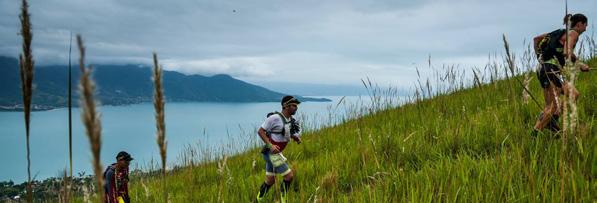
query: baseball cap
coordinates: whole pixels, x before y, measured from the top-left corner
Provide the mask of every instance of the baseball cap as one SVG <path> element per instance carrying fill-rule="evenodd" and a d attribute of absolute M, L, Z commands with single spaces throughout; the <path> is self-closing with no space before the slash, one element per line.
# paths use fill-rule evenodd
<path fill-rule="evenodd" d="M 282 98 L 281 105 L 284 106 L 290 104 L 299 104 L 301 103 L 298 99 L 293 96 L 287 95 Z"/>
<path fill-rule="evenodd" d="M 119 160 L 124 160 L 129 161 L 134 160 L 129 153 L 125 152 L 126 151 L 122 151 L 117 154 L 116 158 L 117 162 Z"/>

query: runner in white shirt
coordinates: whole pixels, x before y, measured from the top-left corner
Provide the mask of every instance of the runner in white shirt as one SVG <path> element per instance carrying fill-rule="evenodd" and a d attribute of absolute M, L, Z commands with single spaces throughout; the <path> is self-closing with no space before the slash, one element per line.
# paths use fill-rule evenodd
<path fill-rule="evenodd" d="M 284 96 L 281 102 L 282 108 L 282 112 L 271 113 L 266 119 L 259 129 L 258 132 L 259 136 L 266 145 L 262 151 L 266 166 L 266 176 L 265 181 L 261 186 L 257 197 L 257 201 L 260 202 L 269 189 L 275 182 L 275 175 L 278 174 L 283 176 L 284 180 L 281 186 L 282 202 L 285 202 L 285 195 L 288 190 L 293 179 L 293 173 L 281 152 L 284 150 L 291 138 L 300 145 L 301 141 L 300 134 L 301 132 L 299 123 L 291 116 L 296 114 L 300 101 L 292 96 Z"/>

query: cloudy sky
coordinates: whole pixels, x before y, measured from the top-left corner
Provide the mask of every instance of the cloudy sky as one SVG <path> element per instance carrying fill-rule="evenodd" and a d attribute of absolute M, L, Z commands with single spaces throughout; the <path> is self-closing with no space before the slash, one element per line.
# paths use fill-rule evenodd
<path fill-rule="evenodd" d="M 466 0 L 378 0 L 374 1 L 334 0 L 325 1 L 317 0 L 294 1 L 284 0 L 228 1 L 216 0 L 29 0 L 32 15 L 34 56 L 38 64 L 67 64 L 69 33 L 81 34 L 86 44 L 89 62 L 98 64 L 149 63 L 152 51 L 156 51 L 165 69 L 191 74 L 213 75 L 222 73 L 251 82 L 270 81 L 282 81 L 299 83 L 359 85 L 361 78 L 369 77 L 378 82 L 404 85 L 416 80 L 415 67 L 426 67 L 428 55 L 434 64 L 457 64 L 463 67 L 485 64 L 488 54 L 502 52 L 501 34 L 506 34 L 515 50 L 522 50 L 524 41 L 535 35 L 561 27 L 564 8 L 564 0 L 502 0 L 498 1 Z M 0 55 L 17 56 L 20 50 L 20 43 L 18 15 L 20 0 L 0 0 Z M 593 28 L 592 19 L 597 18 L 597 0 L 569 0 L 570 12 L 580 12 L 589 16 L 589 36 Z"/>

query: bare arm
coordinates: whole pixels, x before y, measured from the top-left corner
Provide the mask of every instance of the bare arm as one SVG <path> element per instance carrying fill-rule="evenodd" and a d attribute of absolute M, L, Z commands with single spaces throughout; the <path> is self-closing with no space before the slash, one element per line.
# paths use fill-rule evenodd
<path fill-rule="evenodd" d="M 260 127 L 258 131 L 259 136 L 265 144 L 269 147 L 271 151 L 275 153 L 279 152 L 279 148 L 275 145 L 273 145 L 269 142 L 269 138 L 267 137 L 266 130 Z"/>
<path fill-rule="evenodd" d="M 539 35 L 533 38 L 534 46 L 535 53 L 538 53 L 539 49 L 539 42 L 543 40 L 548 34 L 549 33 L 545 33 L 540 35 Z"/>
<path fill-rule="evenodd" d="M 564 54 L 567 58 L 569 55 L 567 54 L 570 54 L 571 60 L 572 62 L 576 62 L 577 61 L 577 57 L 574 53 L 574 49 L 576 44 L 577 43 L 579 38 L 579 34 L 576 32 L 570 32 L 568 36 L 569 40 L 567 40 L 571 43 L 566 43 L 566 49 L 564 49 Z M 579 67 L 581 71 L 586 72 L 587 72 L 590 70 L 589 66 L 583 63 L 580 63 Z M 565 36 L 563 36 L 563 41 L 565 41 Z"/>
<path fill-rule="evenodd" d="M 579 34 L 576 32 L 569 32 L 568 37 L 568 42 L 570 43 L 563 43 L 565 48 L 563 52 L 564 56 L 568 58 L 569 57 L 571 58 L 572 62 L 576 62 L 577 58 L 575 54 L 574 53 L 574 49 L 579 37 Z M 566 35 L 563 35 L 561 41 L 567 42 L 566 41 Z"/>
<path fill-rule="evenodd" d="M 581 62 L 579 66 L 581 71 L 585 72 L 589 72 L 590 71 L 590 67 L 588 65 Z"/>

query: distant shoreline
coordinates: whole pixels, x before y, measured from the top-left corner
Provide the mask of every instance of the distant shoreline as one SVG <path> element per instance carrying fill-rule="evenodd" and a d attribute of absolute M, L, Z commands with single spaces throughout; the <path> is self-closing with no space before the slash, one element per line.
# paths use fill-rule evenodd
<path fill-rule="evenodd" d="M 0 106 L 0 112 L 22 112 L 24 109 L 22 105 L 16 105 L 12 106 Z M 64 108 L 62 107 L 51 106 L 41 105 L 32 105 L 31 111 L 46 111 L 55 109 L 60 108 Z"/>
<path fill-rule="evenodd" d="M 48 105 L 38 105 L 32 104 L 31 110 L 35 112 L 47 111 L 64 108 L 68 107 L 65 105 L 58 105 L 54 106 Z M 23 112 L 23 106 L 20 104 L 16 105 L 0 105 L 0 112 Z M 186 102 L 209 103 L 251 103 L 274 102 L 278 101 L 265 101 L 243 102 L 232 102 L 234 101 L 229 102 L 203 101 L 170 101 L 166 103 L 182 103 Z M 304 102 L 330 102 L 333 100 L 323 97 L 321 98 L 307 97 L 302 98 Z M 139 104 L 148 103 L 152 103 L 148 101 L 143 101 L 141 102 L 122 103 L 118 104 L 103 104 L 100 106 L 123 106 Z M 78 108 L 78 105 L 73 105 L 74 108 Z"/>

